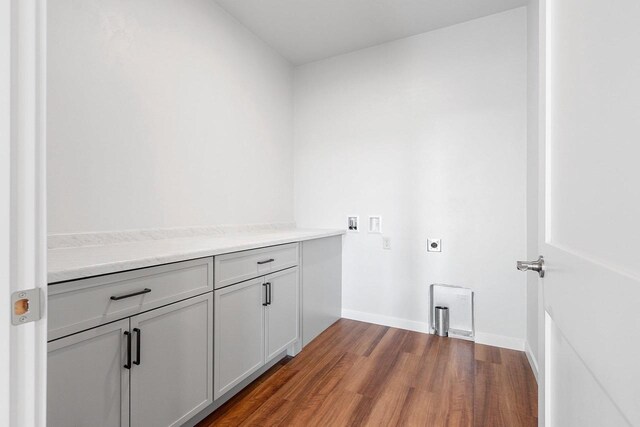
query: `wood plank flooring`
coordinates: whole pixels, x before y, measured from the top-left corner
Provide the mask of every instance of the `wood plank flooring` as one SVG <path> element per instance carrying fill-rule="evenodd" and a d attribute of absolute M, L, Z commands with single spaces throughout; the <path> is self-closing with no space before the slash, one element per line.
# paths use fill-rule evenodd
<path fill-rule="evenodd" d="M 537 385 L 524 353 L 366 323 L 341 319 L 312 342 L 296 357 L 283 360 L 199 424 L 198 427 L 221 426 L 453 426 L 522 427 L 537 426 Z"/>

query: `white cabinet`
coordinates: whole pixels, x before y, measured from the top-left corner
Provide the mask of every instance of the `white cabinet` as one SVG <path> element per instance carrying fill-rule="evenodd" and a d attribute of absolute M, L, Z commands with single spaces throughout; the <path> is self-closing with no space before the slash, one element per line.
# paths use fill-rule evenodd
<path fill-rule="evenodd" d="M 299 350 L 303 335 L 305 344 L 340 317 L 341 291 L 341 237 L 281 245 L 164 265 L 51 285 L 49 293 L 48 395 L 47 426 L 68 427 L 98 425 L 112 427 L 179 426 L 216 405 L 215 400 L 230 392 L 246 379 L 287 350 L 292 354 Z M 298 263 L 301 248 L 303 257 L 302 268 Z"/>
<path fill-rule="evenodd" d="M 213 402 L 213 321 L 213 295 L 210 293 L 173 304 L 132 317 L 131 324 L 133 357 L 130 381 L 131 385 L 131 426 L 179 426 Z"/>
<path fill-rule="evenodd" d="M 215 336 L 214 396 L 216 400 L 264 364 L 264 321 L 263 304 L 266 304 L 266 288 L 263 277 L 244 282 L 221 289 L 215 291 Z"/>
<path fill-rule="evenodd" d="M 47 425 L 51 427 L 88 426 L 179 426 L 213 402 L 213 293 L 209 293 L 191 298 L 50 342 L 48 346 L 48 404 Z"/>
<path fill-rule="evenodd" d="M 220 255 L 215 257 L 215 289 L 220 288 L 282 270 L 298 265 L 299 258 L 298 247 L 298 242 L 281 245 Z"/>
<path fill-rule="evenodd" d="M 299 339 L 299 271 L 296 266 L 276 273 L 215 290 L 215 318 L 214 398 L 219 398 Z"/>
<path fill-rule="evenodd" d="M 125 333 L 129 334 L 129 320 L 125 319 L 57 340 L 48 344 L 47 413 L 47 425 L 51 427 L 87 426 L 98 425 L 106 427 L 129 427 L 129 371 L 123 367 L 127 356 L 127 341 Z"/>
<path fill-rule="evenodd" d="M 335 236 L 326 238 L 304 241 L 301 248 L 302 286 L 303 302 L 302 341 L 305 346 L 327 328 L 341 317 L 342 305 L 342 236 Z"/>
<path fill-rule="evenodd" d="M 213 291 L 213 258 L 202 258 L 193 260 L 95 277 L 50 285 L 48 291 L 48 340 L 53 340 L 117 320 L 132 316 L 146 311 L 208 292 Z"/>
<path fill-rule="evenodd" d="M 266 355 L 265 364 L 271 360 L 299 339 L 299 293 L 298 268 L 293 268 L 266 276 L 265 280 L 268 300 L 265 309 L 265 341 Z"/>

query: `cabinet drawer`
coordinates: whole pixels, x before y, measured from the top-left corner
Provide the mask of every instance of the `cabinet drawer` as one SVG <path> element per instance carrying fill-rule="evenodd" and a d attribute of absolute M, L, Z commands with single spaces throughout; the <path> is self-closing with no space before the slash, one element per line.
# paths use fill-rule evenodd
<path fill-rule="evenodd" d="M 298 243 L 293 243 L 284 245 L 270 247 L 227 254 L 215 257 L 215 289 L 220 288 L 243 281 L 298 265 Z"/>
<path fill-rule="evenodd" d="M 194 260 L 125 272 L 51 285 L 48 289 L 48 340 L 56 339 L 76 332 L 94 327 L 177 301 L 213 290 L 213 258 L 204 258 Z"/>

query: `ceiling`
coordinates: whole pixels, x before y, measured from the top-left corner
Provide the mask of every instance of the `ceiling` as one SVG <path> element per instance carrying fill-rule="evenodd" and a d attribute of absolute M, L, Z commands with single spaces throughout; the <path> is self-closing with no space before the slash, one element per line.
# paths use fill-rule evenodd
<path fill-rule="evenodd" d="M 253 32 L 294 64 L 298 65 L 372 46 L 526 5 L 528 0 L 215 0 L 221 6 Z"/>

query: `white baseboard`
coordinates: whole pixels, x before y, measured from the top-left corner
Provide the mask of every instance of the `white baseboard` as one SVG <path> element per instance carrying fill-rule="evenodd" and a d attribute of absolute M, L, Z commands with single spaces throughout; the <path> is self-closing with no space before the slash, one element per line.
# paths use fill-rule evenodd
<path fill-rule="evenodd" d="M 422 322 L 371 313 L 357 311 L 353 310 L 343 309 L 342 314 L 343 318 L 408 330 L 425 333 L 430 333 L 427 322 Z M 521 339 L 479 332 L 475 333 L 475 342 L 481 344 L 510 349 L 524 351 L 525 347 L 525 341 Z"/>
<path fill-rule="evenodd" d="M 521 351 L 524 351 L 525 347 L 525 341 L 522 339 L 511 337 L 481 332 L 476 331 L 475 336 L 476 337 L 475 342 L 481 344 L 497 347 Z"/>
<path fill-rule="evenodd" d="M 529 341 L 525 341 L 525 353 L 526 355 L 537 383 L 538 381 L 538 375 L 539 371 L 537 359 L 535 355 L 533 353 L 529 345 Z"/>
<path fill-rule="evenodd" d="M 429 333 L 428 323 L 424 322 L 420 322 L 394 317 L 381 315 L 370 313 L 344 309 L 342 311 L 342 317 L 349 319 L 391 327 L 425 333 Z"/>

